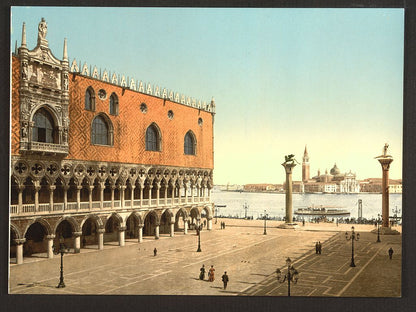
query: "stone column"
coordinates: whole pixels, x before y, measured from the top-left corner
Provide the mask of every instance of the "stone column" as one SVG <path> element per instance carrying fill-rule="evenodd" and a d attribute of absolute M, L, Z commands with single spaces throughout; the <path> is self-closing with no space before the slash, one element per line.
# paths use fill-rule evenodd
<path fill-rule="evenodd" d="M 50 197 L 49 201 L 50 207 L 50 212 L 54 210 L 53 208 L 54 202 L 53 197 L 54 191 L 56 188 L 56 186 L 54 185 L 49 185 L 49 189 L 50 193 L 49 192 Z"/>
<path fill-rule="evenodd" d="M 185 203 L 188 203 L 188 187 L 187 183 L 184 183 L 184 187 L 185 199 Z"/>
<path fill-rule="evenodd" d="M 104 196 L 105 182 L 99 182 L 100 190 L 100 208 L 103 209 L 104 207 Z"/>
<path fill-rule="evenodd" d="M 169 185 L 165 184 L 164 191 L 164 204 L 167 205 L 167 200 L 168 186 Z"/>
<path fill-rule="evenodd" d="M 153 185 L 149 185 L 149 190 L 148 194 L 149 192 L 148 199 L 148 206 L 151 206 L 152 198 L 152 191 Z"/>
<path fill-rule="evenodd" d="M 281 225 L 282 227 L 287 228 L 291 228 L 297 225 L 293 222 L 292 207 L 293 209 L 292 198 L 292 172 L 293 168 L 297 165 L 292 161 L 287 161 L 281 165 L 285 168 L 286 176 L 286 217 L 285 224 Z"/>
<path fill-rule="evenodd" d="M 80 209 L 81 196 L 80 195 L 81 189 L 83 188 L 82 185 L 77 185 L 77 210 Z"/>
<path fill-rule="evenodd" d="M 82 234 L 82 232 L 74 232 L 72 233 L 74 237 L 74 253 L 80 253 L 81 246 L 81 242 L 80 238 Z"/>
<path fill-rule="evenodd" d="M 21 238 L 23 239 L 16 239 L 14 240 L 17 245 L 16 246 L 16 263 L 18 264 L 22 264 L 23 262 L 23 245 L 26 241 L 26 238 Z"/>
<path fill-rule="evenodd" d="M 18 209 L 17 213 L 20 214 L 22 212 L 23 200 L 23 191 L 25 188 L 25 186 L 23 185 L 19 185 L 18 188 L 19 191 L 18 196 Z"/>
<path fill-rule="evenodd" d="M 120 192 L 120 207 L 124 208 L 125 202 L 124 204 L 125 198 L 125 191 L 126 187 L 125 185 L 121 185 L 119 186 Z"/>
<path fill-rule="evenodd" d="M 174 184 L 172 185 L 171 200 L 171 205 L 173 208 L 174 204 L 175 192 L 176 185 Z"/>
<path fill-rule="evenodd" d="M 194 197 L 195 185 L 193 184 L 191 184 L 191 202 L 194 203 Z"/>
<path fill-rule="evenodd" d="M 143 224 L 139 224 L 138 227 L 138 241 L 140 244 L 143 240 Z"/>
<path fill-rule="evenodd" d="M 187 234 L 188 232 L 188 220 L 186 219 L 184 219 L 184 234 Z"/>
<path fill-rule="evenodd" d="M 89 209 L 92 210 L 92 194 L 94 187 L 94 185 L 90 185 L 89 188 Z"/>
<path fill-rule="evenodd" d="M 69 188 L 69 186 L 67 185 L 63 185 L 64 195 L 64 210 L 67 210 L 67 206 L 68 200 L 67 192 Z"/>
<path fill-rule="evenodd" d="M 209 217 L 208 220 L 207 226 L 207 230 L 212 230 L 212 217 Z"/>
<path fill-rule="evenodd" d="M 38 181 L 35 181 L 34 183 L 35 197 L 34 206 L 35 212 L 38 212 L 39 206 L 39 191 L 41 188 L 41 187 Z"/>
<path fill-rule="evenodd" d="M 125 234 L 126 226 L 119 226 L 118 232 L 119 236 L 118 234 L 119 242 L 119 246 L 121 247 L 125 246 Z"/>
<path fill-rule="evenodd" d="M 103 250 L 104 248 L 104 235 L 105 229 L 99 229 L 97 230 L 98 238 L 98 248 L 99 250 Z"/>
<path fill-rule="evenodd" d="M 387 228 L 391 227 L 390 226 L 389 217 L 389 171 L 390 165 L 393 160 L 392 156 L 388 155 L 387 154 L 387 150 L 388 146 L 386 143 L 385 147 L 385 151 L 383 155 L 376 157 L 381 165 L 382 169 L 382 227 Z"/>
<path fill-rule="evenodd" d="M 162 183 L 158 182 L 156 184 L 157 189 L 156 190 L 156 197 L 157 201 L 156 202 L 156 206 L 159 207 L 159 202 L 160 192 L 160 188 L 161 184 Z"/>
<path fill-rule="evenodd" d="M 155 231 L 155 239 L 159 239 L 160 235 L 159 237 L 159 230 L 160 224 L 156 224 Z"/>
<path fill-rule="evenodd" d="M 130 185 L 131 193 L 131 208 L 135 207 L 134 206 L 134 191 L 136 186 L 134 185 Z"/>
<path fill-rule="evenodd" d="M 176 223 L 172 222 L 170 224 L 170 237 L 174 237 L 174 224 Z"/>
<path fill-rule="evenodd" d="M 114 209 L 114 191 L 116 186 L 115 185 L 111 185 L 111 208 Z"/>
<path fill-rule="evenodd" d="M 47 240 L 47 257 L 51 259 L 52 257 L 53 259 L 53 241 L 55 237 L 54 233 L 46 236 Z"/>
<path fill-rule="evenodd" d="M 143 186 L 141 183 L 140 188 L 140 208 L 142 208 L 143 204 Z"/>

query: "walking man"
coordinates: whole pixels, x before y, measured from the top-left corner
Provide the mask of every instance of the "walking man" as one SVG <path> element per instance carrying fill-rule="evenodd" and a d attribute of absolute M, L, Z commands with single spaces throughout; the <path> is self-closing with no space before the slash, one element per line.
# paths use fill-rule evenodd
<path fill-rule="evenodd" d="M 390 247 L 389 251 L 388 249 L 389 258 L 391 261 L 393 253 L 393 249 Z"/>
<path fill-rule="evenodd" d="M 158 255 L 157 254 L 157 248 L 155 246 L 154 251 L 154 256 Z"/>
<path fill-rule="evenodd" d="M 229 281 L 229 278 L 226 271 L 225 271 L 223 275 L 222 274 L 222 279 L 224 286 L 224 290 L 226 289 L 228 281 Z"/>
<path fill-rule="evenodd" d="M 320 255 L 322 250 L 322 246 L 319 240 L 318 245 L 318 252 Z"/>
<path fill-rule="evenodd" d="M 318 242 L 317 241 L 315 245 L 316 253 L 317 254 L 318 254 L 319 248 Z"/>
<path fill-rule="evenodd" d="M 200 273 L 199 278 L 200 280 L 204 280 L 205 276 L 205 270 L 204 263 L 200 269 Z"/>

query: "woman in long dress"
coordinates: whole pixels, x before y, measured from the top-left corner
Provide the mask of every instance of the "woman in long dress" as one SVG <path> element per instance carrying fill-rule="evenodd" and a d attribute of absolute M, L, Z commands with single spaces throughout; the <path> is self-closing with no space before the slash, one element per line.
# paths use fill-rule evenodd
<path fill-rule="evenodd" d="M 214 281 L 215 270 L 212 264 L 211 267 L 209 270 L 209 281 L 212 282 Z"/>

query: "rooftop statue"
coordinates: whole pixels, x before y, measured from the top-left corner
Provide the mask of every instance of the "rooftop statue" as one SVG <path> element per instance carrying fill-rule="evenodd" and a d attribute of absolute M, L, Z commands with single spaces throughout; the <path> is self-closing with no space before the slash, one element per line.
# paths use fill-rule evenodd
<path fill-rule="evenodd" d="M 38 39 L 44 39 L 46 38 L 47 30 L 47 26 L 46 22 L 44 18 L 42 18 L 41 21 L 38 26 Z"/>

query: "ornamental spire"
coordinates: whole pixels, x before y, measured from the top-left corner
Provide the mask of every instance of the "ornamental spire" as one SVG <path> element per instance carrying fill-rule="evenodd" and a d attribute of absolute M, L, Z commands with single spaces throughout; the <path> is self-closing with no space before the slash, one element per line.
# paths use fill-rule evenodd
<path fill-rule="evenodd" d="M 68 60 L 67 47 L 67 40 L 68 39 L 64 38 L 64 42 L 63 55 L 63 60 Z"/>
<path fill-rule="evenodd" d="M 26 47 L 26 27 L 25 22 L 23 22 L 22 31 L 22 41 L 21 45 L 22 47 Z"/>

